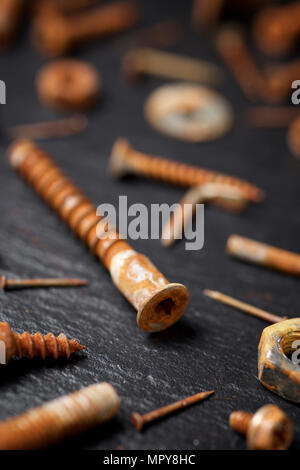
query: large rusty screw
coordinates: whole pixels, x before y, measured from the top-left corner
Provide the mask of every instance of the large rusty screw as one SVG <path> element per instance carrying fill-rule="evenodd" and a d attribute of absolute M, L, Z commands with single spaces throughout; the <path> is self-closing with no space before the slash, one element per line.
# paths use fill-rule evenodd
<path fill-rule="evenodd" d="M 72 436 L 82 433 L 113 418 L 119 410 L 120 404 L 120 400 L 118 395 L 114 388 L 108 383 L 96 383 L 74 393 L 70 394 L 49 402 L 43 405 L 28 411 L 21 415 L 6 420 L 0 423 L 0 450 L 22 450 L 39 449 L 44 448 L 59 442 L 63 439 Z"/>
<path fill-rule="evenodd" d="M 237 432 L 247 437 L 247 444 L 250 449 L 255 450 L 285 450 L 290 446 L 293 435 L 293 427 L 290 419 L 277 405 L 269 404 L 262 407 L 254 414 L 244 411 L 238 411 L 231 413 L 229 421 L 230 426 Z"/>
<path fill-rule="evenodd" d="M 63 333 L 56 337 L 52 332 L 44 336 L 38 332 L 32 335 L 27 332 L 20 334 L 11 331 L 10 325 L 6 322 L 0 322 L 0 345 L 4 345 L 5 351 L 5 360 L 0 362 L 8 364 L 13 356 L 22 357 L 28 357 L 32 359 L 35 357 L 40 357 L 44 360 L 48 357 L 52 357 L 56 360 L 60 357 L 64 357 L 69 358 L 72 353 L 85 349 L 85 347 L 80 344 L 74 339 L 68 340 L 65 334 Z"/>
<path fill-rule="evenodd" d="M 105 5 L 87 12 L 75 15 L 71 17 L 66 17 L 58 11 L 52 13 L 48 18 L 44 15 L 38 16 L 34 25 L 32 37 L 34 45 L 43 54 L 47 56 L 58 56 L 63 54 L 73 47 L 95 38 L 106 37 L 122 32 L 135 26 L 140 17 L 140 10 L 136 4 L 129 2 L 115 2 L 117 3 Z"/>

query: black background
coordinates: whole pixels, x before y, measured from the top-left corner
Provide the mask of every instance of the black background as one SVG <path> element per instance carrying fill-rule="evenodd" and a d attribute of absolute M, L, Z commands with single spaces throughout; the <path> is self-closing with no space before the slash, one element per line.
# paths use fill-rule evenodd
<path fill-rule="evenodd" d="M 64 332 L 87 346 L 87 350 L 65 362 L 14 360 L 0 372 L 0 419 L 6 418 L 97 381 L 107 381 L 113 384 L 121 395 L 122 407 L 117 419 L 77 439 L 63 443 L 64 448 L 135 449 L 244 449 L 246 442 L 228 427 L 228 416 L 235 409 L 255 410 L 266 403 L 277 403 L 293 418 L 295 429 L 294 449 L 300 447 L 299 409 L 263 388 L 257 380 L 257 345 L 265 322 L 249 317 L 204 297 L 203 288 L 217 289 L 281 315 L 298 316 L 299 281 L 291 277 L 238 262 L 225 256 L 225 243 L 230 233 L 237 233 L 299 252 L 299 186 L 300 164 L 288 151 L 285 130 L 248 130 L 242 118 L 243 112 L 249 105 L 227 71 L 220 91 L 232 102 L 236 116 L 234 128 L 228 135 L 215 142 L 189 145 L 161 136 L 149 127 L 143 117 L 143 104 L 150 92 L 165 81 L 151 78 L 135 88 L 129 86 L 120 74 L 120 63 L 127 34 L 105 42 L 97 42 L 72 54 L 94 64 L 103 77 L 103 99 L 97 109 L 89 114 L 89 128 L 83 135 L 43 142 L 43 146 L 97 205 L 104 201 L 117 204 L 119 195 L 127 195 L 129 204 L 139 202 L 147 204 L 178 201 L 184 193 L 182 189 L 143 179 L 114 181 L 106 170 L 113 141 L 120 136 L 126 136 L 138 149 L 246 178 L 266 190 L 267 198 L 263 204 L 251 205 L 242 215 L 233 215 L 209 206 L 205 210 L 205 248 L 199 252 L 185 251 L 183 241 L 170 249 L 165 249 L 155 240 L 132 242 L 133 247 L 149 256 L 170 281 L 185 283 L 192 296 L 185 315 L 177 325 L 160 334 L 148 335 L 137 328 L 133 309 L 112 284 L 108 273 L 9 167 L 5 154 L 7 144 L 1 143 L 0 180 L 0 273 L 13 277 L 70 276 L 87 278 L 90 282 L 88 288 L 76 289 L 27 290 L 0 294 L 1 320 L 8 321 L 16 331 Z M 7 83 L 7 104 L 0 109 L 2 129 L 11 125 L 55 118 L 55 114 L 40 105 L 35 92 L 34 77 L 44 60 L 32 49 L 25 32 L 16 46 L 0 55 L 0 78 Z M 145 25 L 170 17 L 177 17 L 185 23 L 185 38 L 174 51 L 222 64 L 209 37 L 194 34 L 189 25 L 190 1 L 143 1 Z M 153 425 L 140 434 L 129 424 L 132 411 L 145 412 L 191 394 L 213 388 L 216 394 L 205 402 Z M 263 63 L 267 60 L 256 51 L 257 59 Z"/>

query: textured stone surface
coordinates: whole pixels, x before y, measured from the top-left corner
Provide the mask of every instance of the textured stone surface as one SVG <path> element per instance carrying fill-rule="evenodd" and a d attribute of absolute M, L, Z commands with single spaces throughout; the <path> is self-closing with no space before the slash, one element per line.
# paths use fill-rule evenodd
<path fill-rule="evenodd" d="M 115 181 L 105 172 L 113 141 L 120 136 L 127 136 L 135 148 L 246 178 L 267 191 L 267 201 L 261 205 L 253 205 L 242 215 L 229 214 L 208 206 L 205 216 L 205 246 L 201 252 L 187 252 L 181 242 L 168 251 L 156 240 L 131 242 L 134 248 L 146 254 L 171 282 L 182 282 L 190 289 L 191 301 L 185 315 L 179 323 L 161 334 L 147 335 L 136 327 L 136 313 L 112 284 L 108 273 L 9 167 L 5 157 L 5 143 L 1 143 L 0 176 L 0 275 L 32 277 L 51 276 L 77 276 L 89 279 L 90 286 L 80 289 L 50 289 L 0 293 L 0 321 L 9 321 L 16 331 L 64 332 L 87 346 L 87 350 L 65 362 L 14 360 L 0 373 L 0 420 L 97 381 L 108 381 L 116 387 L 122 399 L 121 410 L 116 420 L 63 446 L 83 448 L 115 449 L 119 446 L 129 449 L 185 449 L 245 448 L 245 441 L 228 427 L 228 416 L 235 409 L 254 411 L 267 402 L 278 404 L 293 419 L 295 427 L 294 448 L 300 447 L 298 409 L 262 387 L 257 379 L 257 345 L 266 323 L 214 302 L 201 294 L 204 288 L 217 289 L 280 315 L 299 316 L 299 280 L 231 259 L 225 255 L 226 239 L 233 232 L 300 252 L 299 185 L 300 164 L 287 150 L 284 130 L 248 130 L 240 117 L 248 105 L 228 73 L 221 90 L 233 104 L 237 117 L 233 131 L 219 141 L 194 146 L 165 138 L 149 128 L 142 116 L 143 104 L 150 91 L 166 81 L 151 78 L 136 88 L 130 88 L 120 75 L 120 60 L 126 35 L 103 43 L 96 43 L 75 53 L 78 58 L 91 61 L 103 75 L 104 96 L 101 105 L 89 115 L 90 125 L 86 133 L 80 136 L 43 142 L 43 146 L 91 198 L 97 204 L 104 202 L 117 203 L 119 194 L 128 195 L 128 203 L 173 203 L 182 197 L 184 190 L 155 182 L 132 178 L 121 182 Z M 55 114 L 39 104 L 34 87 L 34 75 L 44 62 L 30 47 L 25 34 L 15 48 L 0 55 L 0 78 L 7 82 L 7 105 L 0 107 L 2 126 L 55 118 Z M 211 389 L 217 391 L 210 399 L 148 428 L 140 435 L 129 425 L 132 411 L 145 412 L 190 394 Z M 170 2 L 151 1 L 145 3 L 146 25 L 170 15 L 181 17 L 188 26 L 189 14 L 184 2 L 173 0 L 171 13 Z M 222 65 L 211 43 L 195 35 L 187 27 L 186 38 L 174 51 L 211 60 Z"/>

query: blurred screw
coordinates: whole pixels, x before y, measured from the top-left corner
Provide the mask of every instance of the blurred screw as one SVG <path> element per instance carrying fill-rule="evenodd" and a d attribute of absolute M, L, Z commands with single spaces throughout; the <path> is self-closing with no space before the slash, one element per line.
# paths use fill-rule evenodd
<path fill-rule="evenodd" d="M 298 116 L 291 124 L 288 131 L 288 135 L 287 138 L 289 147 L 294 156 L 295 156 L 300 159 L 300 116 Z"/>

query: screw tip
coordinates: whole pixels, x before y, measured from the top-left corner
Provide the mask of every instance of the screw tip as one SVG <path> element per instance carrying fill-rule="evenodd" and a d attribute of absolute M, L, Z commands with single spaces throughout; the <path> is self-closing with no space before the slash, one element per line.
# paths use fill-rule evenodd
<path fill-rule="evenodd" d="M 136 413 L 132 413 L 131 420 L 131 424 L 132 422 L 133 427 L 139 431 L 141 431 L 143 428 L 143 421 L 142 416 L 138 413 L 134 412 Z"/>

